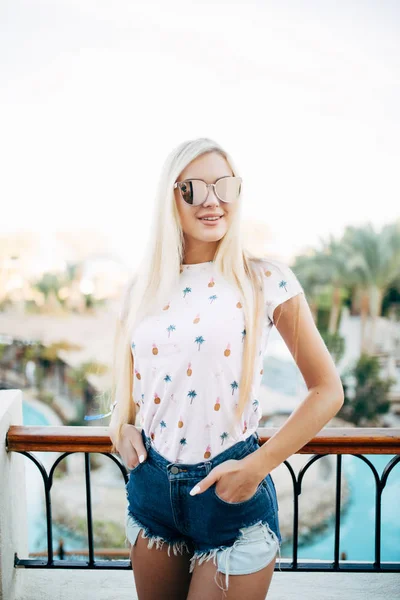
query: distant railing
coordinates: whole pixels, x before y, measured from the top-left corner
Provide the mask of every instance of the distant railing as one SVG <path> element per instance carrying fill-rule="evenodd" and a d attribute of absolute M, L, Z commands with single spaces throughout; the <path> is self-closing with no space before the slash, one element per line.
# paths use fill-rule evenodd
<path fill-rule="evenodd" d="M 296 453 L 313 455 L 299 471 L 297 477 L 288 461 L 284 461 L 292 479 L 294 496 L 292 559 L 281 558 L 281 570 L 292 571 L 389 572 L 400 572 L 400 562 L 389 562 L 381 563 L 381 496 L 391 472 L 400 461 L 400 428 L 354 428 L 326 428 Z M 39 469 L 44 482 L 47 529 L 47 561 L 36 558 L 20 559 L 15 553 L 14 567 L 35 568 L 131 569 L 130 560 L 95 560 L 95 555 L 101 555 L 105 549 L 94 551 L 92 516 L 90 458 L 90 453 L 100 453 L 112 459 L 122 474 L 126 484 L 128 480 L 128 472 L 118 456 L 111 453 L 111 443 L 107 427 L 87 427 L 17 426 L 9 426 L 6 438 L 6 451 L 18 452 L 28 457 Z M 325 455 L 337 454 L 336 467 L 335 531 L 333 561 L 298 561 L 299 499 L 303 477 L 310 466 Z M 342 454 L 354 455 L 368 465 L 372 472 L 375 480 L 375 554 L 373 562 L 339 560 L 340 534 Z M 66 552 L 62 549 L 62 558 L 54 559 L 51 506 L 51 488 L 56 467 L 66 456 L 82 451 L 85 455 L 85 472 L 88 549 L 75 552 Z M 380 477 L 374 465 L 363 454 L 383 454 L 396 455 L 386 465 Z M 48 474 L 41 462 L 31 452 L 63 452 L 53 464 Z M 260 444 L 266 443 L 278 428 L 261 428 L 257 429 L 260 439 Z M 88 561 L 66 560 L 64 556 L 87 553 Z M 109 551 L 110 556 L 118 556 L 118 551 Z"/>

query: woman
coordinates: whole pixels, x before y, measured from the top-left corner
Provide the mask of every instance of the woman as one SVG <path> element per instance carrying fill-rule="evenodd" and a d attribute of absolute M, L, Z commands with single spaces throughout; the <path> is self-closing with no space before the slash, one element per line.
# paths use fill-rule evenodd
<path fill-rule="evenodd" d="M 154 219 L 148 250 L 135 278 L 128 284 L 118 324 L 115 343 L 112 417 L 109 428 L 114 451 L 119 453 L 130 472 L 126 490 L 128 504 L 126 530 L 139 600 L 220 598 L 222 588 L 229 599 L 265 599 L 281 543 L 276 492 L 270 472 L 304 445 L 337 413 L 343 402 L 343 388 L 332 359 L 314 323 L 304 292 L 292 270 L 278 261 L 254 256 L 244 249 L 241 238 L 242 181 L 230 155 L 211 139 L 201 138 L 181 143 L 167 158 L 160 177 Z M 307 384 L 309 394 L 268 442 L 260 446 L 256 430 L 261 414 L 258 396 L 267 341 L 273 324 L 278 329 L 293 356 Z"/>

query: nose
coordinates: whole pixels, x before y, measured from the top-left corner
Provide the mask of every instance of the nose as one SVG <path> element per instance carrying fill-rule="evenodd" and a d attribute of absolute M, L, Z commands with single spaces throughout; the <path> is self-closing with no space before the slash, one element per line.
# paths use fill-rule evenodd
<path fill-rule="evenodd" d="M 214 189 L 212 184 L 208 184 L 208 193 L 206 199 L 203 203 L 202 205 L 205 206 L 218 206 L 219 204 L 219 200 L 215 194 Z"/>

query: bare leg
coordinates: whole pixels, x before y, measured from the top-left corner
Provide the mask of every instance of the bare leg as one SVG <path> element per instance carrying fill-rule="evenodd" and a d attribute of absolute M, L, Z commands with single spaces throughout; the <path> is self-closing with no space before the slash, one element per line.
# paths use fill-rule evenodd
<path fill-rule="evenodd" d="M 229 575 L 229 586 L 227 592 L 217 586 L 214 577 L 215 577 L 221 587 L 225 587 L 225 575 L 217 571 L 217 567 L 212 560 L 207 561 L 195 566 L 193 571 L 187 600 L 242 600 L 247 597 L 250 600 L 265 600 L 273 574 L 276 560 L 276 555 L 273 560 L 264 568 L 254 573 L 242 575 Z"/>
<path fill-rule="evenodd" d="M 161 548 L 156 547 L 148 548 L 148 538 L 142 538 L 142 528 L 133 546 L 131 544 L 130 556 L 136 588 L 139 600 L 186 600 L 192 575 L 189 571 L 190 558 L 192 554 L 184 550 L 181 554 L 176 555 L 171 551 L 168 556 L 168 546 L 165 542 Z"/>

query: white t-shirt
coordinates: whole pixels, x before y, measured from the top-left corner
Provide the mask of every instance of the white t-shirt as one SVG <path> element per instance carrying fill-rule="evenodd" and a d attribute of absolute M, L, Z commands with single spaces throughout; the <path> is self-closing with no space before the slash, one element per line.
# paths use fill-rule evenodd
<path fill-rule="evenodd" d="M 178 288 L 171 295 L 168 304 L 158 313 L 144 318 L 134 328 L 131 345 L 134 362 L 133 397 L 137 407 L 136 425 L 142 427 L 157 451 L 171 462 L 192 464 L 210 459 L 237 442 L 245 439 L 257 429 L 261 414 L 261 407 L 257 398 L 262 377 L 263 359 L 272 325 L 273 311 L 280 303 L 304 291 L 290 267 L 280 262 L 263 260 L 265 282 L 265 313 L 260 349 L 257 353 L 251 398 L 233 434 L 229 433 L 239 393 L 243 343 L 245 332 L 244 317 L 238 290 L 219 273 L 213 261 L 182 266 Z"/>

